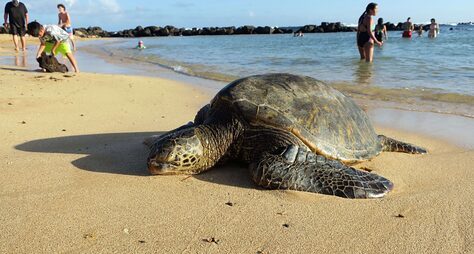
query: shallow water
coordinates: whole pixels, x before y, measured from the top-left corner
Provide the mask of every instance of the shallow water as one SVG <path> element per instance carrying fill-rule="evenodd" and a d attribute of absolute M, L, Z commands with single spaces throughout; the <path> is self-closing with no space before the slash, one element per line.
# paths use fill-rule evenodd
<path fill-rule="evenodd" d="M 79 50 L 76 55 L 82 71 L 91 72 L 156 76 L 180 80 L 215 91 L 220 89 L 226 83 L 239 77 L 270 72 L 286 72 L 311 76 L 326 81 L 344 93 L 363 101 L 367 99 L 385 102 L 395 102 L 390 107 L 394 108 L 455 114 L 474 118 L 474 30 L 474 26 L 443 26 L 439 37 L 435 39 L 415 35 L 413 39 L 402 39 L 400 32 L 391 32 L 388 40 L 382 48 L 375 47 L 375 63 L 370 65 L 360 61 L 355 43 L 355 33 L 308 34 L 301 38 L 295 38 L 290 35 L 257 35 L 142 38 L 147 46 L 147 50 L 138 50 L 134 47 L 139 39 L 115 39 L 79 42 Z M 19 53 L 16 57 L 8 56 L 0 58 L 0 64 L 24 65 Z M 27 66 L 31 68 L 38 66 L 29 51 Z M 214 82 L 210 80 L 219 80 L 225 82 Z M 90 53 L 101 57 L 92 57 Z"/>
<path fill-rule="evenodd" d="M 191 37 L 176 37 L 142 38 L 147 46 L 146 50 L 133 49 L 138 39 L 125 39 L 107 44 L 106 50 L 109 54 L 119 57 L 124 57 L 144 62 L 159 64 L 187 74 L 228 81 L 238 77 L 271 72 L 288 72 L 307 75 L 329 82 L 372 86 L 395 89 L 411 89 L 426 90 L 433 93 L 453 93 L 474 96 L 474 27 L 455 27 L 451 32 L 448 26 L 443 26 L 440 36 L 435 39 L 430 39 L 425 35 L 421 37 L 415 35 L 413 39 L 402 39 L 399 32 L 390 32 L 389 39 L 382 48 L 375 48 L 375 63 L 370 65 L 360 62 L 355 42 L 355 33 L 308 34 L 301 38 L 295 38 L 290 35 L 201 36 Z"/>

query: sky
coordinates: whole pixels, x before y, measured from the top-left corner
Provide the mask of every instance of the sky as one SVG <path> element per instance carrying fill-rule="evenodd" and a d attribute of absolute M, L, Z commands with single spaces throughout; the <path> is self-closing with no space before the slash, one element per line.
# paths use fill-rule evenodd
<path fill-rule="evenodd" d="M 274 26 L 296 26 L 308 24 L 319 24 L 324 21 L 333 22 L 339 21 L 348 24 L 355 24 L 369 2 L 356 0 L 193 0 L 50 0 L 20 0 L 28 7 L 31 20 L 36 20 L 44 24 L 50 24 L 57 23 L 57 13 L 56 4 L 63 3 L 68 8 L 74 27 L 98 26 L 111 31 L 135 27 L 139 25 L 146 26 L 153 25 L 160 26 L 171 25 L 184 28 L 215 26 L 233 26 L 250 25 L 261 26 L 265 25 Z M 396 22 L 405 21 L 409 15 L 415 23 L 427 23 L 433 16 L 440 23 L 452 23 L 474 21 L 474 0 L 379 0 L 379 17 L 383 17 L 385 21 Z"/>

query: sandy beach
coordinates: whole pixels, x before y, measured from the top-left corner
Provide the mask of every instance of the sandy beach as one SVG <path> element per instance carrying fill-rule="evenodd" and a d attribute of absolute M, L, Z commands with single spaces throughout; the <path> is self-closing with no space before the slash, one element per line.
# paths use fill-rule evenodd
<path fill-rule="evenodd" d="M 371 161 L 358 164 L 392 180 L 396 188 L 382 200 L 350 200 L 329 196 L 290 191 L 266 191 L 254 185 L 244 165 L 230 164 L 193 177 L 177 176 L 149 176 L 146 167 L 147 148 L 141 142 L 148 136 L 165 132 L 193 119 L 197 110 L 212 98 L 213 93 L 186 83 L 160 78 L 86 73 L 74 74 L 46 74 L 19 67 L 0 66 L 0 253 L 474 253 L 474 186 L 474 150 L 453 142 L 445 135 L 441 140 L 433 137 L 442 135 L 387 128 L 390 123 L 376 126 L 378 133 L 426 147 L 430 154 L 420 156 L 395 153 L 384 153 Z M 1 55 L 8 54 L 9 38 L 1 36 Z"/>

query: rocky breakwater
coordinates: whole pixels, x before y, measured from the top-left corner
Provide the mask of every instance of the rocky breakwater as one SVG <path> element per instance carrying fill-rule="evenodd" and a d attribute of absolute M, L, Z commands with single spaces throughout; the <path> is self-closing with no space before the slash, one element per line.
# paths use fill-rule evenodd
<path fill-rule="evenodd" d="M 279 34 L 290 33 L 294 32 L 290 29 L 275 28 L 267 26 L 263 27 L 246 26 L 238 27 L 230 26 L 232 27 L 213 27 L 195 28 L 189 29 L 181 28 L 177 28 L 173 26 L 169 26 L 161 27 L 153 26 L 143 27 L 139 26 L 134 29 L 128 29 L 111 34 L 111 37 L 142 37 L 165 36 L 187 36 L 210 35 L 227 35 L 250 34 Z"/>
<path fill-rule="evenodd" d="M 74 35 L 79 37 L 86 38 L 92 38 L 107 37 L 111 37 L 111 36 L 113 33 L 105 31 L 100 27 L 91 27 L 87 28 L 74 28 Z"/>
<path fill-rule="evenodd" d="M 357 27 L 351 27 L 345 26 L 340 22 L 331 23 L 327 22 L 322 22 L 320 26 L 314 25 L 306 25 L 297 30 L 296 32 L 309 33 L 323 33 L 342 32 L 353 32 L 357 31 Z"/>
<path fill-rule="evenodd" d="M 355 28 L 343 26 L 340 22 L 333 23 L 323 22 L 321 26 L 311 25 L 295 28 L 284 28 L 265 26 L 257 26 L 257 27 L 249 25 L 238 27 L 215 27 L 193 28 L 189 29 L 170 26 L 158 27 L 160 26 L 149 26 L 145 27 L 139 26 L 134 29 L 127 29 L 116 32 L 107 32 L 99 27 L 79 28 L 74 30 L 75 35 L 79 37 L 147 37 L 170 36 L 187 36 L 210 35 L 240 35 L 263 34 L 290 34 L 300 30 L 304 33 L 314 33 L 319 32 L 323 33 L 328 32 L 351 32 L 355 31 Z"/>

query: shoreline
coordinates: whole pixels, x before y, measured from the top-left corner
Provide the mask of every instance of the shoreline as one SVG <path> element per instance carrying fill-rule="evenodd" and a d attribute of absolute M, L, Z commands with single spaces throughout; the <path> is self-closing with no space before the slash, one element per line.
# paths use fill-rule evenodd
<path fill-rule="evenodd" d="M 154 134 L 161 134 L 192 119 L 197 110 L 214 96 L 214 92 L 186 83 L 161 78 L 114 74 L 81 73 L 77 75 L 35 72 L 25 68 L 2 66 L 0 70 L 0 187 L 0 225 L 3 230 L 0 236 L 0 250 L 10 253 L 154 253 L 311 253 L 317 250 L 321 253 L 470 253 L 474 250 L 473 218 L 474 202 L 472 198 L 474 174 L 472 167 L 474 149 L 464 148 L 447 143 L 439 133 L 445 133 L 443 121 L 457 124 L 454 120 L 415 117 L 409 112 L 393 117 L 401 112 L 369 112 L 372 120 L 380 118 L 386 122 L 374 121 L 378 133 L 426 147 L 430 154 L 416 156 L 399 153 L 384 153 L 370 161 L 358 165 L 386 177 L 395 183 L 395 188 L 386 198 L 374 200 L 350 200 L 329 196 L 290 191 L 268 191 L 258 188 L 251 180 L 246 166 L 235 163 L 219 166 L 205 173 L 193 176 L 149 176 L 146 167 L 147 149 L 141 141 Z M 422 129 L 435 127 L 437 139 L 411 131 L 413 125 Z M 456 134 L 466 127 L 462 125 L 447 126 L 451 131 L 444 139 Z"/>
<path fill-rule="evenodd" d="M 354 86 L 338 83 L 328 83 L 353 99 L 367 111 L 375 125 L 379 125 L 390 129 L 390 125 L 397 126 L 397 130 L 407 131 L 428 137 L 437 138 L 466 149 L 474 149 L 474 135 L 469 135 L 468 129 L 474 129 L 474 115 L 472 115 L 474 108 L 467 105 L 446 102 L 424 101 L 418 104 L 414 101 L 407 100 L 401 97 L 397 97 L 398 101 L 378 96 L 383 91 L 390 91 L 390 89 L 378 88 L 371 88 L 367 91 L 355 90 Z M 82 63 L 91 69 L 84 69 L 90 73 L 146 77 L 164 79 L 184 84 L 194 89 L 198 89 L 211 97 L 229 82 L 214 80 L 176 71 L 171 68 L 157 64 L 144 62 L 129 58 L 111 56 L 101 48 L 97 48 L 90 44 L 102 39 L 81 39 L 87 43 L 80 50 L 78 59 L 83 61 Z M 448 109 L 457 107 L 458 104 L 463 107 L 460 113 L 442 112 L 440 108 Z M 418 129 L 420 121 L 431 123 Z M 0 51 L 0 60 L 5 57 L 5 51 Z M 104 39 L 111 43 L 115 43 L 114 40 L 122 40 L 118 39 Z M 421 130 L 431 130 L 437 134 L 430 135 L 428 131 Z M 103 66 L 97 70 L 97 66 Z M 18 55 L 23 53 L 14 53 Z M 411 119 L 409 121 L 403 119 Z"/>
<path fill-rule="evenodd" d="M 325 82 L 347 95 L 361 101 L 369 101 L 379 107 L 395 108 L 403 110 L 423 112 L 429 112 L 445 114 L 452 114 L 470 118 L 474 118 L 474 96 L 467 94 L 455 93 L 455 92 L 421 88 L 395 88 L 367 85 L 357 85 L 344 81 L 327 81 Z M 201 86 L 212 89 L 216 92 L 224 85 L 241 77 L 207 70 L 201 68 L 179 62 L 158 58 L 149 59 L 124 55 L 115 50 L 93 45 L 88 45 L 83 49 L 88 53 L 92 54 L 112 64 L 131 67 L 136 70 L 150 70 L 151 75 L 145 73 L 146 76 L 155 76 L 166 75 L 174 80 L 179 80 L 186 77 L 186 82 L 197 83 Z M 118 38 L 111 41 L 110 44 L 121 43 L 128 39 Z M 157 75 L 154 74 L 156 69 L 160 70 Z"/>

